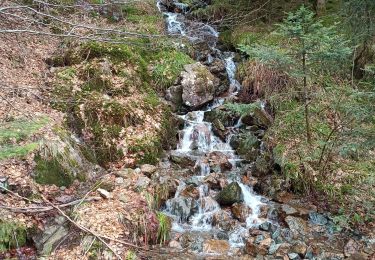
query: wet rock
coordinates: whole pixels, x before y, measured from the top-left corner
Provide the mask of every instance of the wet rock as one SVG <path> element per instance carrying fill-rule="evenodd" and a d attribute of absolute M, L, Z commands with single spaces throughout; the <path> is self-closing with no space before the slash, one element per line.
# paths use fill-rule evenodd
<path fill-rule="evenodd" d="M 65 237 L 68 233 L 68 228 L 67 226 L 68 224 L 64 217 L 60 216 L 55 218 L 52 222 L 46 225 L 43 231 L 39 232 L 35 235 L 32 238 L 34 242 L 37 249 L 39 255 L 42 256 L 49 255 L 52 251 L 53 247 L 57 245 L 59 241 Z"/>
<path fill-rule="evenodd" d="M 210 144 L 211 138 L 211 134 L 210 130 L 207 125 L 203 124 L 200 124 L 194 128 L 191 138 L 192 139 L 192 143 L 190 147 L 190 149 L 195 150 L 199 148 L 199 144 L 203 143 L 202 142 L 202 139 L 204 140 L 203 142 L 209 144 Z"/>
<path fill-rule="evenodd" d="M 302 257 L 304 257 L 307 251 L 307 246 L 304 242 L 300 241 L 296 242 L 292 245 L 292 252 L 299 254 Z"/>
<path fill-rule="evenodd" d="M 226 180 L 224 179 L 222 174 L 216 173 L 212 173 L 210 174 L 204 178 L 203 182 L 208 185 L 209 189 L 215 190 L 218 189 L 222 189 L 225 185 L 226 187 Z"/>
<path fill-rule="evenodd" d="M 242 202 L 243 198 L 241 188 L 237 182 L 232 182 L 221 191 L 216 197 L 216 199 L 220 205 L 225 206 L 229 206 L 237 202 Z"/>
<path fill-rule="evenodd" d="M 197 186 L 191 185 L 186 186 L 183 190 L 182 190 L 180 194 L 182 195 L 180 196 L 189 197 L 194 199 L 198 199 L 199 197 L 199 190 L 195 187 Z"/>
<path fill-rule="evenodd" d="M 224 107 L 219 107 L 209 111 L 205 112 L 204 117 L 205 121 L 213 123 L 215 120 L 219 120 L 221 124 L 225 127 L 230 127 L 234 126 L 237 122 L 239 120 L 240 116 L 239 114 L 227 109 Z"/>
<path fill-rule="evenodd" d="M 251 238 L 246 243 L 245 248 L 245 252 L 251 256 L 255 257 L 255 256 L 259 255 L 263 255 L 264 256 L 268 254 L 268 249 L 267 245 L 255 244 L 254 243 Z"/>
<path fill-rule="evenodd" d="M 216 78 L 205 66 L 198 62 L 193 64 L 185 65 L 184 67 L 185 71 L 180 74 L 182 78 L 181 83 L 183 89 L 182 94 L 182 98 L 184 105 L 194 109 L 198 108 L 208 102 L 213 100 L 214 96 L 215 89 L 220 83 L 219 79 Z"/>
<path fill-rule="evenodd" d="M 182 104 L 183 103 L 182 96 L 183 89 L 181 85 L 175 85 L 177 86 L 172 86 L 168 88 L 165 94 L 165 99 L 173 103 L 176 107 L 180 107 Z"/>
<path fill-rule="evenodd" d="M 298 211 L 294 208 L 287 204 L 283 204 L 281 207 L 281 210 L 283 214 L 288 215 L 293 215 L 297 213 Z"/>
<path fill-rule="evenodd" d="M 153 165 L 147 164 L 145 164 L 140 167 L 142 173 L 148 177 L 151 177 L 153 173 L 154 174 L 157 171 L 157 167 Z"/>
<path fill-rule="evenodd" d="M 198 187 L 200 184 L 200 180 L 197 176 L 193 176 L 189 178 L 184 182 L 188 185 L 192 185 L 196 187 Z"/>
<path fill-rule="evenodd" d="M 179 217 L 180 221 L 187 221 L 189 217 L 196 213 L 198 209 L 198 206 L 195 200 L 191 198 L 179 197 L 175 198 L 173 198 L 167 201 L 166 204 L 167 207 L 173 215 L 175 215 Z"/>
<path fill-rule="evenodd" d="M 204 242 L 203 247 L 203 251 L 204 253 L 221 254 L 227 254 L 230 248 L 228 241 L 224 240 L 216 240 L 212 239 Z"/>
<path fill-rule="evenodd" d="M 219 210 L 219 211 L 214 213 L 213 215 L 212 222 L 213 225 L 218 227 L 225 231 L 229 231 L 234 227 L 236 223 L 234 219 L 232 218 L 230 213 L 224 210 Z"/>
<path fill-rule="evenodd" d="M 171 161 L 181 166 L 182 167 L 186 168 L 190 167 L 194 167 L 195 163 L 195 161 L 185 154 L 177 152 L 178 151 L 171 151 L 170 156 Z"/>
<path fill-rule="evenodd" d="M 259 225 L 259 229 L 265 231 L 270 231 L 271 229 L 272 224 L 270 222 L 266 221 Z"/>
<path fill-rule="evenodd" d="M 275 254 L 278 249 L 281 245 L 282 244 L 271 244 L 269 248 L 268 254 L 271 255 Z"/>
<path fill-rule="evenodd" d="M 249 125 L 250 126 L 254 125 L 258 126 L 262 128 L 266 128 L 270 127 L 273 122 L 273 120 L 272 116 L 268 114 L 265 110 L 262 109 L 257 107 L 247 115 L 243 117 L 242 116 L 242 121 L 245 125 Z"/>
<path fill-rule="evenodd" d="M 215 58 L 210 64 L 208 68 L 213 74 L 224 72 L 226 72 L 226 67 L 225 62 L 221 59 Z"/>
<path fill-rule="evenodd" d="M 226 141 L 226 137 L 228 133 L 228 131 L 221 122 L 217 119 L 215 119 L 212 124 L 212 129 L 213 133 L 217 136 L 224 142 Z"/>
<path fill-rule="evenodd" d="M 266 205 L 262 205 L 260 208 L 260 210 L 259 217 L 262 218 L 267 218 L 270 207 L 271 206 L 264 204 Z"/>
<path fill-rule="evenodd" d="M 306 221 L 300 218 L 289 216 L 288 215 L 285 219 L 286 222 L 288 226 L 294 235 L 298 235 L 299 234 L 303 236 L 305 236 L 306 235 L 308 230 Z"/>
<path fill-rule="evenodd" d="M 299 255 L 296 253 L 289 253 L 288 256 L 290 260 L 300 260 L 301 259 Z"/>
<path fill-rule="evenodd" d="M 257 157 L 259 153 L 259 149 L 260 143 L 256 137 L 253 134 L 249 133 L 243 133 L 239 135 L 238 143 L 238 147 L 236 149 L 237 153 L 242 157 L 247 160 L 252 161 L 256 160 Z"/>
<path fill-rule="evenodd" d="M 291 246 L 290 244 L 286 243 L 280 243 L 275 253 L 274 254 L 275 257 L 283 257 L 289 253 Z"/>
<path fill-rule="evenodd" d="M 253 176 L 258 177 L 260 177 L 270 173 L 270 166 L 271 158 L 270 158 L 263 156 L 258 156 L 255 162 L 255 169 L 253 173 Z"/>
<path fill-rule="evenodd" d="M 228 156 L 221 152 L 215 151 L 216 152 L 211 152 L 208 156 L 208 160 L 211 168 L 214 169 L 218 168 L 217 169 L 216 172 L 224 172 L 228 170 L 232 169 L 232 165 L 229 161 L 229 160 Z"/>
<path fill-rule="evenodd" d="M 231 208 L 231 211 L 234 217 L 235 218 L 239 220 L 241 222 L 245 222 L 247 217 L 252 213 L 252 210 L 248 206 L 243 203 L 234 203 Z"/>

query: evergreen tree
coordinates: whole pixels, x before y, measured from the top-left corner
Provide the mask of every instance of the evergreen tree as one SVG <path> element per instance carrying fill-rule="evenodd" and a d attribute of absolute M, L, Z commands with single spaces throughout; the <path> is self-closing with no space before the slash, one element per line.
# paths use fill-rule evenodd
<path fill-rule="evenodd" d="M 347 47 L 347 42 L 341 36 L 337 34 L 335 27 L 324 27 L 320 21 L 315 19 L 315 14 L 303 5 L 295 12 L 290 12 L 282 24 L 279 24 L 276 33 L 287 40 L 288 44 L 284 47 L 254 45 L 256 46 L 241 46 L 240 49 L 252 57 L 272 66 L 276 66 L 287 72 L 301 81 L 303 95 L 307 142 L 311 145 L 311 131 L 309 111 L 310 95 L 310 82 L 321 73 L 333 72 L 342 67 L 341 65 L 346 62 L 352 50 Z"/>

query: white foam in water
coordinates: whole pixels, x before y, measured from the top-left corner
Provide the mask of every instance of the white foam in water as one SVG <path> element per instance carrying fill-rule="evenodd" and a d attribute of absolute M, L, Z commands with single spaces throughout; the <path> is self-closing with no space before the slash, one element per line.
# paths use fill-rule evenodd
<path fill-rule="evenodd" d="M 210 122 L 204 122 L 204 113 L 222 105 L 226 99 L 217 97 L 204 111 L 193 111 L 181 117 L 185 122 L 184 129 L 181 131 L 183 135 L 177 147 L 178 152 L 196 159 L 198 154 L 204 155 L 214 151 L 219 151 L 225 153 L 235 169 L 237 162 L 243 161 L 237 157 L 230 144 L 231 134 L 224 142 L 213 134 Z M 228 78 L 232 92 L 228 95 L 236 95 L 236 91 L 239 91 L 241 87 L 240 83 L 235 79 L 236 65 L 234 61 L 234 53 L 223 53 L 215 47 L 217 40 L 219 33 L 211 26 L 207 24 L 194 22 L 190 21 L 188 29 L 185 23 L 185 19 L 182 14 L 167 12 L 159 0 L 157 4 L 159 11 L 165 15 L 167 23 L 168 32 L 171 34 L 179 34 L 193 40 L 199 40 L 214 39 L 210 44 L 211 52 L 206 59 L 211 63 L 215 58 L 219 58 L 224 61 Z M 213 198 L 209 196 L 210 191 L 206 185 L 200 183 L 199 187 L 198 212 L 186 220 L 179 222 L 181 216 L 173 216 L 167 204 L 166 214 L 170 215 L 174 220 L 172 227 L 173 231 L 181 233 L 188 231 L 209 231 L 213 229 L 212 224 L 213 215 L 221 209 L 218 203 Z M 252 192 L 251 188 L 239 181 L 245 204 L 253 211 L 246 219 L 246 227 L 239 225 L 228 234 L 231 247 L 240 247 L 244 246 L 244 238 L 248 236 L 248 231 L 249 227 L 258 226 L 262 221 L 258 217 L 262 203 L 261 197 L 256 195 Z M 210 165 L 201 158 L 196 161 L 195 167 L 200 169 L 197 176 L 199 183 L 203 182 L 204 177 L 211 173 Z M 187 186 L 184 181 L 181 181 L 176 191 L 175 198 L 179 197 L 181 192 Z M 176 6 L 185 12 L 188 6 L 175 2 Z M 243 125 L 240 118 L 232 130 L 237 128 Z M 230 183 L 234 179 L 228 179 Z"/>
<path fill-rule="evenodd" d="M 244 183 L 239 182 L 239 186 L 241 187 L 242 195 L 243 193 L 244 202 L 246 205 L 252 209 L 252 213 L 247 217 L 246 221 L 247 227 L 253 227 L 258 225 L 262 222 L 261 221 L 258 217 L 260 211 L 260 207 L 264 204 L 261 201 L 261 197 L 254 194 L 250 188 L 249 186 L 242 184 Z"/>

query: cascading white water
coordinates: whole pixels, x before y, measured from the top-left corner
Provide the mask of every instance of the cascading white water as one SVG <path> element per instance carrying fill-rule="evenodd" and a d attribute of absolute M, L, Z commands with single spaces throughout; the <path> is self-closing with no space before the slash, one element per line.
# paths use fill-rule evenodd
<path fill-rule="evenodd" d="M 236 155 L 230 144 L 230 135 L 225 142 L 213 134 L 211 127 L 211 123 L 204 121 L 204 113 L 222 105 L 226 99 L 223 98 L 217 98 L 203 110 L 190 112 L 185 115 L 181 116 L 185 123 L 177 149 L 178 153 L 188 157 L 194 157 L 196 161 L 196 168 L 200 169 L 196 177 L 198 181 L 199 199 L 196 200 L 197 208 L 195 214 L 188 218 L 174 215 L 175 211 L 171 202 L 167 200 L 165 212 L 175 220 L 172 226 L 172 230 L 180 233 L 185 232 L 202 231 L 209 232 L 213 229 L 212 224 L 213 215 L 221 209 L 219 205 L 210 195 L 210 191 L 207 186 L 203 182 L 204 177 L 208 175 L 211 171 L 210 166 L 204 159 L 206 155 L 212 152 L 220 152 L 224 153 L 235 168 L 236 162 L 241 161 Z M 187 37 L 194 42 L 197 40 L 203 40 L 207 37 L 214 37 L 216 40 L 209 44 L 213 52 L 207 58 L 208 62 L 212 62 L 214 59 L 213 55 L 224 61 L 231 92 L 229 95 L 235 95 L 241 86 L 235 78 L 236 65 L 234 61 L 234 53 L 223 53 L 215 47 L 219 33 L 212 27 L 206 24 L 196 23 L 189 28 L 184 24 L 183 15 L 164 11 L 159 0 L 158 2 L 158 8 L 166 16 L 168 32 L 172 34 L 178 33 Z M 241 189 L 245 205 L 251 209 L 251 213 L 246 220 L 246 228 L 255 226 L 262 223 L 258 216 L 262 203 L 259 196 L 257 196 L 252 192 L 251 188 L 241 182 L 238 176 L 227 175 L 231 176 L 228 182 L 237 181 Z M 243 246 L 242 238 L 247 235 L 247 230 L 244 226 L 239 226 L 229 233 L 229 241 L 233 247 Z M 181 198 L 181 193 L 187 185 L 181 181 L 173 200 L 177 200 Z M 185 12 L 184 6 L 178 3 L 174 3 Z M 238 128 L 241 124 L 241 120 L 232 128 Z"/>

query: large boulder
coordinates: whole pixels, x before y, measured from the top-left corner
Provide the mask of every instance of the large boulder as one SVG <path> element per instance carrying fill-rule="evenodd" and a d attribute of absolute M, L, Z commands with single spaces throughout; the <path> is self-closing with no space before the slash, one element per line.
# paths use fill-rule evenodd
<path fill-rule="evenodd" d="M 248 114 L 243 117 L 242 118 L 242 122 L 245 124 L 250 126 L 255 125 L 263 128 L 267 128 L 270 127 L 273 122 L 273 119 L 271 115 L 263 109 L 256 107 Z"/>
<path fill-rule="evenodd" d="M 243 133 L 239 135 L 231 140 L 231 144 L 235 145 L 237 153 L 243 158 L 250 161 L 256 160 L 257 157 L 259 152 L 260 143 L 256 136 L 249 132 L 250 133 Z"/>
<path fill-rule="evenodd" d="M 165 99 L 172 102 L 176 107 L 180 107 L 181 106 L 183 101 L 182 100 L 182 94 L 183 90 L 181 85 L 174 85 L 176 86 L 172 86 L 167 89 L 165 95 Z"/>
<path fill-rule="evenodd" d="M 182 96 L 183 104 L 191 108 L 191 109 L 195 109 L 200 107 L 208 102 L 212 101 L 214 97 L 215 89 L 219 84 L 220 80 L 213 75 L 205 66 L 198 62 L 193 64 L 185 65 L 184 69 L 186 70 L 181 73 Z"/>
<path fill-rule="evenodd" d="M 233 182 L 228 185 L 220 192 L 218 194 L 216 197 L 216 199 L 220 205 L 225 206 L 230 206 L 235 203 L 242 202 L 243 200 L 243 195 L 241 189 L 241 188 L 237 182 Z"/>
<path fill-rule="evenodd" d="M 173 198 L 167 201 L 166 205 L 171 214 L 172 214 L 178 217 L 180 221 L 186 221 L 188 220 L 190 216 L 194 215 L 198 210 L 198 205 L 195 200 L 191 198 L 181 197 L 176 197 L 178 198 Z"/>
<path fill-rule="evenodd" d="M 232 165 L 229 161 L 229 160 L 228 156 L 223 153 L 218 151 L 215 151 L 208 154 L 208 159 L 210 167 L 214 172 L 224 172 L 228 170 L 232 169 Z"/>
<path fill-rule="evenodd" d="M 205 112 L 204 116 L 204 120 L 212 123 L 217 119 L 226 127 L 230 127 L 234 126 L 237 122 L 239 120 L 240 116 L 239 114 L 233 111 L 227 109 L 223 106 L 222 106 L 209 111 Z"/>

